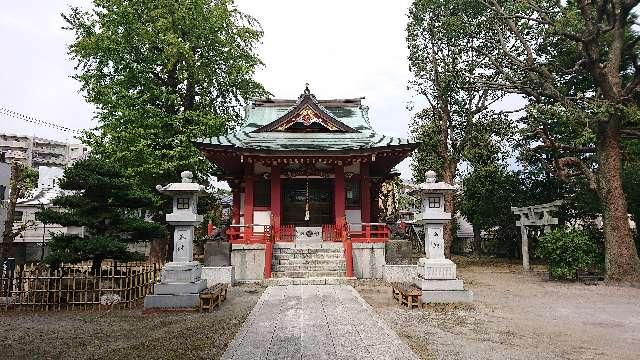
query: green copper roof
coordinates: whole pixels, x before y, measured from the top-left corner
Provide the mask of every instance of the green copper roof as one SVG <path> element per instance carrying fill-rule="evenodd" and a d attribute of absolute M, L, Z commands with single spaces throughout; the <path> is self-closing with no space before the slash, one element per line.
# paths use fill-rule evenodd
<path fill-rule="evenodd" d="M 405 139 L 378 134 L 371 127 L 368 116 L 368 107 L 361 104 L 359 99 L 318 101 L 312 98 L 317 105 L 334 119 L 340 121 L 357 132 L 313 132 L 309 133 L 277 131 L 265 132 L 254 131 L 279 119 L 299 104 L 304 95 L 296 102 L 283 100 L 259 100 L 252 103 L 247 109 L 245 118 L 239 129 L 225 136 L 198 139 L 194 142 L 202 147 L 228 147 L 251 150 L 288 151 L 322 150 L 329 151 L 352 150 L 405 145 L 413 146 L 414 144 Z"/>

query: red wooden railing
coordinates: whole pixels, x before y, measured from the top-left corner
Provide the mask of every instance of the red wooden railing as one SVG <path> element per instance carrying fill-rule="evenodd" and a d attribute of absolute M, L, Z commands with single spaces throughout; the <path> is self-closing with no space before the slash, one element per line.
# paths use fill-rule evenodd
<path fill-rule="evenodd" d="M 295 225 L 281 225 L 280 228 L 280 234 L 279 241 L 284 242 L 292 242 L 295 240 L 296 236 L 296 229 Z"/>
<path fill-rule="evenodd" d="M 386 223 L 361 223 L 361 231 L 355 231 L 351 228 L 350 231 L 351 237 L 353 242 L 362 243 L 378 243 L 385 242 L 389 240 L 390 234 L 390 230 Z"/>
<path fill-rule="evenodd" d="M 265 243 L 272 238 L 272 229 L 271 225 L 247 224 L 242 225 L 231 225 L 227 231 L 227 235 L 228 239 L 231 244 L 242 244 Z"/>

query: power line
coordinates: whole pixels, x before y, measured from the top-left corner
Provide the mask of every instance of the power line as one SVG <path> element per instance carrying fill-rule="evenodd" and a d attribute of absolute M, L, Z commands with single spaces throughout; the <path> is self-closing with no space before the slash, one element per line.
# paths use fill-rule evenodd
<path fill-rule="evenodd" d="M 41 120 L 3 107 L 0 107 L 0 114 L 8 116 L 17 119 L 32 123 L 34 124 L 46 126 L 58 130 L 77 134 L 81 134 L 83 130 L 70 128 L 53 123 Z"/>

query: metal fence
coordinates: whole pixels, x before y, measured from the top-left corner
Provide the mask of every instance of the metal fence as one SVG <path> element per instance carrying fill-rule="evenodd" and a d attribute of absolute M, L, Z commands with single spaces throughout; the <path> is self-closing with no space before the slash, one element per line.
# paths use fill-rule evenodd
<path fill-rule="evenodd" d="M 58 269 L 54 270 L 42 265 L 21 265 L 14 268 L 4 266 L 0 271 L 0 310 L 22 309 L 41 310 L 61 310 L 115 308 L 132 308 L 148 294 L 152 293 L 155 282 L 159 279 L 161 266 L 157 264 L 105 262 L 102 266 L 100 271 L 93 272 L 90 263 L 76 264 L 64 264 Z"/>

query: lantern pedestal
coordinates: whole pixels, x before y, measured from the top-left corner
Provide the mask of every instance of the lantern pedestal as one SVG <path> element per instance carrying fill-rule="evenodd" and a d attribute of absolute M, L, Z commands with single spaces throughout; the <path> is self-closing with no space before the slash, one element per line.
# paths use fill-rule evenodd
<path fill-rule="evenodd" d="M 145 309 L 191 309 L 199 306 L 199 293 L 207 287 L 207 281 L 201 278 L 202 270 L 201 264 L 193 259 L 193 245 L 194 227 L 202 221 L 202 216 L 197 214 L 197 203 L 198 193 L 204 190 L 202 186 L 191 182 L 192 174 L 188 172 L 182 172 L 182 183 L 172 183 L 164 187 L 158 185 L 157 190 L 164 194 L 173 195 L 173 212 L 166 215 L 167 224 L 174 225 L 174 240 L 173 261 L 165 264 L 161 272 L 160 282 L 154 285 L 154 293 L 145 297 L 144 305 Z"/>
<path fill-rule="evenodd" d="M 422 202 L 422 212 L 415 214 L 414 221 L 424 226 L 425 240 L 425 257 L 418 260 L 417 276 L 414 280 L 414 284 L 422 290 L 422 303 L 446 303 L 473 302 L 473 292 L 464 289 L 463 281 L 457 279 L 456 266 L 451 260 L 445 258 L 443 231 L 444 224 L 450 221 L 452 215 L 444 211 L 444 194 L 457 190 L 454 186 L 441 182 L 435 182 L 435 172 L 426 172 L 426 183 L 419 185 L 415 192 L 421 196 Z"/>

